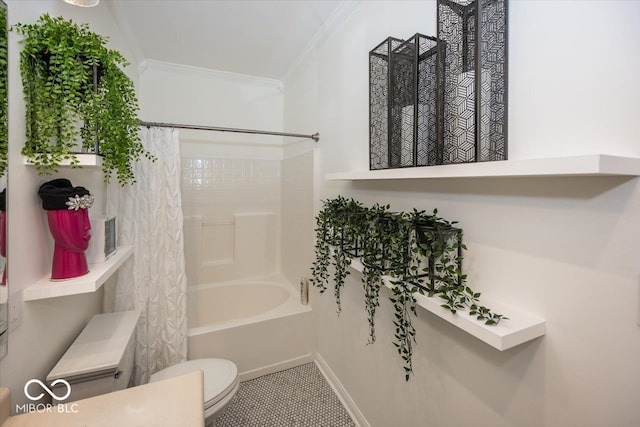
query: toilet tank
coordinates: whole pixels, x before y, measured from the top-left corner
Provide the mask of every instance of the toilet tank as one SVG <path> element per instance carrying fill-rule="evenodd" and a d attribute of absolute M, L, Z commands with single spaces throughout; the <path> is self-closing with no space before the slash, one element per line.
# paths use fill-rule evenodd
<path fill-rule="evenodd" d="M 62 397 L 69 393 L 68 397 L 61 399 L 56 399 L 56 403 L 63 403 L 99 395 L 127 388 L 132 373 L 134 354 L 135 331 L 137 322 L 140 316 L 140 310 L 95 315 L 47 376 L 47 383 L 50 384 L 56 380 L 64 379 L 69 386 L 60 380 L 53 388 L 55 396 Z"/>

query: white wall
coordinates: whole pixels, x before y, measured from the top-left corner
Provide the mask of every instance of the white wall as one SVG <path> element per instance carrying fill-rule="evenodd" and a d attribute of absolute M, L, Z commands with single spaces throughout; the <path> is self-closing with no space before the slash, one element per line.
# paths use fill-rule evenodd
<path fill-rule="evenodd" d="M 377 319 L 377 343 L 366 347 L 367 329 L 360 275 L 352 273 L 345 287 L 340 318 L 336 316 L 332 292 L 312 295 L 316 326 L 316 348 L 371 426 L 566 426 L 637 425 L 640 414 L 637 398 L 640 394 L 640 307 L 640 180 L 610 177 L 581 178 L 457 179 L 405 182 L 344 183 L 324 181 L 324 173 L 368 168 L 368 51 L 388 36 L 407 37 L 417 32 L 435 35 L 435 2 L 361 1 L 345 22 L 307 57 L 303 65 L 290 74 L 286 82 L 284 127 L 310 127 L 322 135 L 315 158 L 315 203 L 338 194 L 353 196 L 367 204 L 390 203 L 395 210 L 437 209 L 444 217 L 461 222 L 468 248 L 465 261 L 469 285 L 483 293 L 484 301 L 499 301 L 547 319 L 546 336 L 501 353 L 421 309 L 414 323 L 418 336 L 413 358 L 415 375 L 405 384 L 401 361 L 392 344 L 392 308 L 385 295 Z M 515 159 L 598 153 L 640 156 L 640 58 L 632 53 L 640 49 L 640 3 L 624 1 L 519 1 L 509 1 L 509 154 Z"/>
<path fill-rule="evenodd" d="M 12 325 L 15 329 L 10 331 L 8 356 L 0 362 L 0 384 L 12 388 L 12 405 L 26 403 L 22 390 L 25 382 L 32 378 L 43 379 L 93 315 L 101 311 L 102 292 L 30 302 L 22 302 L 20 291 L 49 273 L 51 260 L 50 235 L 37 193 L 40 184 L 56 176 L 38 176 L 33 169 L 23 165 L 20 152 L 25 140 L 25 112 L 19 68 L 19 52 L 18 35 L 11 31 L 9 41 L 9 183 L 8 197 L 9 281 L 10 291 L 16 299 L 17 312 L 21 318 L 21 323 Z M 126 43 L 122 38 L 108 8 L 103 4 L 89 9 L 70 6 L 58 0 L 18 1 L 8 0 L 9 23 L 34 23 L 42 13 L 68 18 L 80 23 L 88 23 L 93 32 L 110 37 L 109 46 L 119 50 L 126 57 L 131 57 Z M 99 200 L 92 208 L 92 216 L 96 209 L 104 209 L 104 201 L 100 200 L 104 192 L 101 173 L 76 170 L 72 172 L 63 171 L 59 176 L 68 177 L 75 185 L 85 185 Z M 137 70 L 130 67 L 126 71 L 137 82 Z"/>
<path fill-rule="evenodd" d="M 284 276 L 293 284 L 298 284 L 301 277 L 309 277 L 309 266 L 313 260 L 309 245 L 313 238 L 314 219 L 313 204 L 313 173 L 314 151 L 310 151 L 293 157 L 286 158 L 282 163 L 282 207 L 281 211 L 283 227 L 281 232 L 282 244 L 282 251 L 281 270 Z"/>

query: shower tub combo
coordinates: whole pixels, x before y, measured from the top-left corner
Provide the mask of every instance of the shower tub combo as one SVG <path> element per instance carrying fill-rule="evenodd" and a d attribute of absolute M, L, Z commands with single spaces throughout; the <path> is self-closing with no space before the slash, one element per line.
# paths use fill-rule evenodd
<path fill-rule="evenodd" d="M 189 284 L 187 292 L 188 339 L 188 359 L 209 358 L 221 358 L 232 360 L 238 367 L 241 380 L 246 380 L 312 361 L 311 308 L 301 303 L 298 288 L 281 275 L 268 268 L 262 273 L 249 278 L 233 279 L 235 269 L 232 264 L 244 265 L 241 270 L 259 274 L 261 269 L 244 268 L 250 260 L 241 260 L 236 256 L 235 262 L 208 262 L 202 259 L 198 260 L 199 272 L 187 276 L 199 278 L 198 284 Z M 203 227 L 229 225 L 222 222 L 211 222 L 198 217 L 185 218 L 185 241 L 201 240 L 207 233 L 202 231 Z M 238 215 L 230 222 L 235 228 L 242 227 L 254 232 L 270 223 L 270 218 L 260 215 Z M 235 254 L 249 252 L 241 250 L 244 231 L 236 229 L 233 235 Z M 230 281 L 206 282 L 207 277 L 231 277 Z M 252 233 L 251 248 L 256 248 L 255 236 L 269 233 Z"/>
<path fill-rule="evenodd" d="M 190 287 L 187 294 L 188 336 L 188 359 L 214 357 L 232 360 L 238 367 L 242 381 L 312 361 L 311 352 L 311 339 L 309 334 L 311 315 L 309 307 L 301 304 L 299 296 L 294 287 L 279 275 L 273 275 L 263 278 L 221 283 L 205 284 Z"/>

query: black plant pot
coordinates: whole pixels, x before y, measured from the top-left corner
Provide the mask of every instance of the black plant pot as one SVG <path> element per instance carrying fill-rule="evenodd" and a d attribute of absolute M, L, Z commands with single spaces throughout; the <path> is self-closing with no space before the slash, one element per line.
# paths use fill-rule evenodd
<path fill-rule="evenodd" d="M 403 274 L 409 260 L 409 237 L 407 232 L 402 230 L 399 220 L 392 215 L 376 217 L 371 220 L 371 227 L 377 230 L 384 230 L 385 236 L 396 235 L 397 239 L 395 243 L 389 240 L 369 238 L 362 261 L 367 267 L 376 269 L 385 274 L 401 275 Z"/>
<path fill-rule="evenodd" d="M 362 211 L 363 212 L 345 212 L 343 224 L 341 231 L 341 247 L 343 251 L 352 257 L 362 257 L 364 254 L 364 244 L 363 239 L 367 232 L 369 227 L 366 212 Z"/>

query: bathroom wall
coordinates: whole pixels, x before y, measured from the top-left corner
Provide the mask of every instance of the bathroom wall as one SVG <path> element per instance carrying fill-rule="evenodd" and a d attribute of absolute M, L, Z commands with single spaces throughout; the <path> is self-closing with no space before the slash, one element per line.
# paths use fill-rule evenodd
<path fill-rule="evenodd" d="M 314 154 L 313 147 L 306 147 L 307 151 L 300 154 L 293 154 L 282 161 L 282 181 L 281 185 L 282 191 L 281 200 L 282 206 L 281 213 L 283 226 L 281 232 L 282 243 L 281 272 L 291 283 L 298 284 L 300 279 L 304 277 L 309 277 L 309 266 L 313 259 L 308 246 L 313 237 L 314 220 L 313 205 L 313 170 Z M 312 125 L 307 129 L 314 131 L 316 125 Z"/>
<path fill-rule="evenodd" d="M 342 300 L 343 313 L 338 318 L 331 292 L 312 294 L 317 355 L 336 377 L 362 423 L 374 426 L 566 426 L 637 425 L 640 414 L 637 398 L 640 394 L 640 306 L 640 183 L 638 178 L 603 177 L 454 179 L 345 183 L 324 180 L 324 173 L 368 169 L 368 52 L 388 36 L 405 38 L 417 32 L 435 35 L 436 1 L 363 1 L 332 33 L 315 46 L 285 82 L 284 126 L 312 127 L 322 135 L 314 160 L 314 204 L 317 211 L 320 201 L 340 194 L 355 197 L 367 204 L 388 203 L 397 210 L 437 208 L 444 217 L 458 221 L 465 232 L 467 281 L 487 301 L 501 302 L 546 319 L 547 335 L 502 353 L 419 308 L 415 324 L 414 375 L 405 383 L 400 357 L 393 346 L 393 312 L 384 289 L 377 320 L 377 343 L 366 346 L 367 328 L 360 274 L 354 272 L 348 277 Z M 630 54 L 640 49 L 640 3 L 624 1 L 509 1 L 509 158 L 520 159 L 602 153 L 640 157 L 640 57 Z M 300 259 L 308 258 L 313 245 L 308 235 L 307 249 Z"/>
<path fill-rule="evenodd" d="M 185 249 L 188 283 L 194 285 L 199 283 L 218 282 L 263 275 L 278 271 L 280 260 L 280 241 L 282 162 L 285 146 L 281 137 L 204 131 L 180 130 L 182 165 L 182 197 L 185 222 Z M 151 61 L 141 64 L 141 89 L 142 117 L 149 121 L 276 131 L 282 129 L 282 107 L 283 97 L 279 81 Z"/>
<path fill-rule="evenodd" d="M 19 38 L 15 32 L 10 32 L 9 47 L 9 171 L 8 209 L 9 281 L 12 303 L 10 308 L 13 319 L 9 339 L 9 354 L 0 363 L 0 384 L 12 388 L 12 406 L 28 402 L 22 391 L 26 381 L 33 378 L 43 379 L 93 315 L 101 311 L 102 301 L 102 292 L 28 302 L 22 302 L 21 290 L 49 273 L 52 253 L 50 235 L 37 193 L 37 189 L 41 183 L 59 176 L 69 178 L 74 184 L 85 185 L 98 198 L 91 210 L 91 215 L 100 214 L 104 207 L 104 186 L 101 173 L 88 170 L 63 171 L 57 176 L 38 176 L 34 169 L 23 165 L 20 152 L 25 140 L 24 104 L 19 69 Z M 41 14 L 48 13 L 53 16 L 61 16 L 79 23 L 88 23 L 93 31 L 109 37 L 109 45 L 122 53 L 128 58 L 132 57 L 128 44 L 124 41 L 107 5 L 101 3 L 98 7 L 89 9 L 70 6 L 58 0 L 41 1 L 7 0 L 9 24 L 35 22 Z M 130 67 L 126 70 L 137 83 L 137 68 Z"/>
<path fill-rule="evenodd" d="M 182 194 L 185 231 L 185 253 L 188 281 L 189 285 L 227 281 L 249 277 L 264 276 L 277 271 L 279 258 L 280 182 L 280 161 L 263 159 L 227 159 L 203 153 L 192 157 L 183 157 L 182 168 Z"/>

